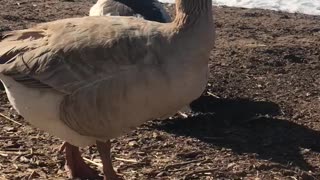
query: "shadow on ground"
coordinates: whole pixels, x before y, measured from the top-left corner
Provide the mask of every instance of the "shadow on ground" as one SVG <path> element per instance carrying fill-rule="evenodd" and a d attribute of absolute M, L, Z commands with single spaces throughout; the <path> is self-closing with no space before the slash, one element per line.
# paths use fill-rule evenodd
<path fill-rule="evenodd" d="M 236 153 L 240 154 L 245 153 L 253 153 L 257 154 L 257 158 L 262 159 L 269 160 L 280 163 L 284 165 L 289 165 L 297 166 L 305 170 L 312 170 L 311 166 L 306 162 L 301 154 L 302 149 L 310 149 L 320 153 L 320 133 L 289 121 L 277 119 L 272 117 L 280 114 L 280 107 L 276 104 L 272 102 L 259 102 L 243 99 L 218 99 L 208 96 L 204 96 L 191 104 L 192 109 L 196 115 L 186 119 L 178 119 L 163 121 L 156 121 L 153 126 L 157 129 L 165 131 L 174 134 L 182 136 L 194 137 L 215 147 L 219 147 L 230 148 Z"/>

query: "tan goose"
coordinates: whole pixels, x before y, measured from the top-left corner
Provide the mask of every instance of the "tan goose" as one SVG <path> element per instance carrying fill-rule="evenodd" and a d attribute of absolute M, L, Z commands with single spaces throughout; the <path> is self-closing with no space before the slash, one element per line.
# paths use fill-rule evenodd
<path fill-rule="evenodd" d="M 161 4 L 156 0 L 141 0 L 137 1 L 131 0 L 98 0 L 96 4 L 91 7 L 89 14 L 91 16 L 133 16 L 144 19 L 154 21 L 166 23 L 172 21 L 169 15 Z M 64 151 L 66 147 L 72 148 L 74 153 L 80 154 L 78 147 L 73 146 L 67 142 L 64 142 L 60 148 L 60 152 Z M 185 112 L 190 112 L 190 107 L 186 106 L 177 113 L 180 117 L 185 118 L 188 116 Z M 72 161 L 71 157 L 67 153 L 66 160 L 67 162 Z M 169 117 L 166 116 L 159 119 L 165 119 Z"/>
<path fill-rule="evenodd" d="M 165 23 L 172 21 L 168 13 L 158 0 L 98 0 L 91 8 L 89 14 L 91 16 L 107 16 L 105 15 L 114 16 L 132 16 L 139 17 L 143 18 L 147 20 L 160 22 Z"/>
<path fill-rule="evenodd" d="M 0 78 L 4 85 L 10 102 L 15 109 L 31 124 L 76 146 L 84 146 L 96 144 L 101 157 L 105 179 L 116 179 L 120 178 L 113 169 L 110 157 L 110 143 L 109 139 L 118 137 L 147 121 L 174 113 L 193 100 L 199 97 L 205 88 L 208 75 L 208 63 L 210 51 L 213 47 L 214 33 L 212 14 L 212 0 L 176 0 L 176 19 L 171 23 L 160 23 L 129 17 L 110 16 L 102 17 L 90 17 L 66 19 L 41 24 L 29 29 L 10 32 L 0 37 Z M 71 177 L 92 178 L 93 174 L 91 170 L 83 161 L 79 152 L 75 150 L 73 146 L 66 146 L 66 154 L 72 158 L 66 163 Z"/>

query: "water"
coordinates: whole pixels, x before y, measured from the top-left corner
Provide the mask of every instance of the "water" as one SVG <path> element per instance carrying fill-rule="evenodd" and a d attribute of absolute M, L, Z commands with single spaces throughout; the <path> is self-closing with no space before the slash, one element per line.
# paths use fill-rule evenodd
<path fill-rule="evenodd" d="M 222 5 L 230 6 L 235 7 L 254 8 L 267 9 L 279 11 L 283 11 L 293 13 L 300 13 L 314 15 L 320 15 L 320 0 L 213 0 L 213 5 L 221 6 Z M 174 3 L 175 0 L 160 0 L 161 2 Z"/>

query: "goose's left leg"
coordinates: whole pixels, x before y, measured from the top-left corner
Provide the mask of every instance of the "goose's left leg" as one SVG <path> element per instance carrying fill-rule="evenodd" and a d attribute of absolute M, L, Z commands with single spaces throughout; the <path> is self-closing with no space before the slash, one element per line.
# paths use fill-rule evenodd
<path fill-rule="evenodd" d="M 107 142 L 102 142 L 98 141 L 96 142 L 97 148 L 101 158 L 103 166 L 104 180 L 122 180 L 123 178 L 115 172 L 115 171 L 112 165 L 111 154 L 111 143 L 109 139 Z"/>
<path fill-rule="evenodd" d="M 60 151 L 61 151 L 65 150 L 65 154 L 66 162 L 65 166 L 66 170 L 68 173 L 69 178 L 92 179 L 95 179 L 99 177 L 98 173 L 92 169 L 86 164 L 81 156 L 81 154 L 78 147 L 72 145 L 67 142 L 64 142 L 60 149 Z"/>

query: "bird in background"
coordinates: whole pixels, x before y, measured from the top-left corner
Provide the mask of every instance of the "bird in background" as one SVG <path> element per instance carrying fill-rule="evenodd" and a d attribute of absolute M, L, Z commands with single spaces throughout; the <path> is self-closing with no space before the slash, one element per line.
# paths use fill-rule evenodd
<path fill-rule="evenodd" d="M 89 16 L 132 16 L 145 19 L 146 20 L 154 21 L 162 23 L 167 23 L 171 21 L 171 18 L 169 14 L 166 10 L 158 0 L 98 0 L 91 8 L 89 14 Z"/>

